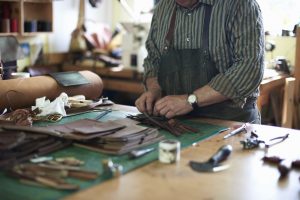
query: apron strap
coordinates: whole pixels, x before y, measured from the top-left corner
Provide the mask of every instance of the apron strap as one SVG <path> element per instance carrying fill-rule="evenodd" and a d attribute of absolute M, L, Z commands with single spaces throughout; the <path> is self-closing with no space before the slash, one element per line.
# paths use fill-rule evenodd
<path fill-rule="evenodd" d="M 202 46 L 204 50 L 205 51 L 209 52 L 209 29 L 210 21 L 211 17 L 212 7 L 211 5 L 207 5 L 206 3 L 205 16 L 204 21 L 204 25 L 202 41 Z"/>
<path fill-rule="evenodd" d="M 175 28 L 176 14 L 177 7 L 176 4 L 172 13 L 171 20 L 167 34 L 165 38 L 165 43 L 166 41 L 164 48 L 165 50 L 169 50 L 167 49 L 171 46 L 173 38 Z"/>

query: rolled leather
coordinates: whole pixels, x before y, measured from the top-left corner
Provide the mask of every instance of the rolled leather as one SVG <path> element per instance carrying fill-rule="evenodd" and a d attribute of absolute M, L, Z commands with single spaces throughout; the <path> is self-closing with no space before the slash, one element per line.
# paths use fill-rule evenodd
<path fill-rule="evenodd" d="M 82 85 L 65 87 L 58 84 L 55 79 L 50 76 L 39 76 L 27 78 L 14 79 L 6 80 L 0 80 L 0 110 L 6 108 L 16 109 L 21 108 L 27 108 L 35 104 L 35 99 L 46 96 L 45 97 L 51 101 L 58 97 L 64 91 L 68 96 L 83 95 L 88 99 L 93 100 L 98 98 L 101 96 L 103 89 L 103 83 L 101 78 L 96 74 L 90 71 L 80 71 L 80 73 L 91 83 Z"/>

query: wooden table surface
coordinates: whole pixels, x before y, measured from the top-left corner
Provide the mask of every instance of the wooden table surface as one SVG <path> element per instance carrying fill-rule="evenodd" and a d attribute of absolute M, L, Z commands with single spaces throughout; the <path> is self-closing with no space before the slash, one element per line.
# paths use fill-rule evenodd
<path fill-rule="evenodd" d="M 179 162 L 175 164 L 163 164 L 157 161 L 121 176 L 69 196 L 65 199 L 75 200 L 84 199 L 94 200 L 92 199 L 128 199 L 132 200 L 139 199 L 148 200 L 159 199 L 171 200 L 196 199 L 215 200 L 219 199 L 238 200 L 249 200 L 268 199 L 273 200 L 277 199 L 284 200 L 300 199 L 300 171 L 292 170 L 285 179 L 279 181 L 279 173 L 276 167 L 268 164 L 264 164 L 261 160 L 263 156 L 278 156 L 284 158 L 287 162 L 296 159 L 300 159 L 300 131 L 262 125 L 251 125 L 251 128 L 258 134 L 260 139 L 267 140 L 271 138 L 289 133 L 289 137 L 282 143 L 275 145 L 268 149 L 263 147 L 251 150 L 243 150 L 240 141 L 245 139 L 251 133 L 237 135 L 224 140 L 222 137 L 230 131 L 224 132 L 181 151 L 181 158 Z M 226 144 L 232 144 L 233 150 L 230 156 L 225 163 L 231 166 L 224 171 L 213 173 L 199 173 L 192 170 L 188 165 L 189 161 L 192 160 L 203 162 L 209 159 L 219 148 Z M 220 120 L 198 119 L 199 120 L 231 127 L 240 123 Z M 129 107 L 132 112 L 134 109 Z"/>

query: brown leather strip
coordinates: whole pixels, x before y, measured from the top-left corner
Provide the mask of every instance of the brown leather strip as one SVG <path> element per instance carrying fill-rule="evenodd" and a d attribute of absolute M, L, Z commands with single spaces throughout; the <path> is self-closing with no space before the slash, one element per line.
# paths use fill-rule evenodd
<path fill-rule="evenodd" d="M 166 36 L 165 39 L 167 47 L 170 47 L 172 45 L 174 32 L 175 28 L 176 14 L 176 5 L 175 5 L 171 18 L 170 25 Z"/>

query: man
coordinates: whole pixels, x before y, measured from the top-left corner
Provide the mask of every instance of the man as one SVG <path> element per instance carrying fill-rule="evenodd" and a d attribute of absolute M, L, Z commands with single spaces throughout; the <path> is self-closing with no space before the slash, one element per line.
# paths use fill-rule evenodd
<path fill-rule="evenodd" d="M 263 76 L 264 46 L 264 34 L 260 9 L 255 0 L 161 0 L 156 6 L 151 23 L 151 27 L 146 44 L 148 55 L 144 62 L 144 82 L 146 91 L 134 102 L 140 112 L 172 118 L 176 116 L 188 114 L 206 117 L 249 122 L 260 123 L 260 115 L 256 105 L 256 101 L 259 94 L 258 88 Z"/>

